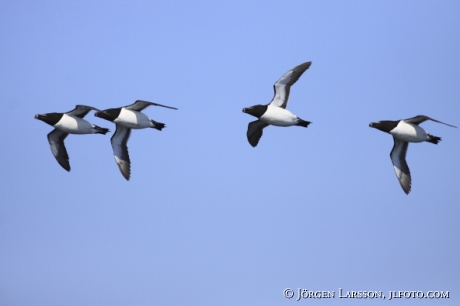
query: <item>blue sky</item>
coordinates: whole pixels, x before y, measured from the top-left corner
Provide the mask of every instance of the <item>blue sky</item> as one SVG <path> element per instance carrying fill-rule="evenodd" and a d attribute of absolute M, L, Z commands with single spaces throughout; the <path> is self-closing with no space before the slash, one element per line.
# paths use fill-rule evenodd
<path fill-rule="evenodd" d="M 450 1 L 164 1 L 3 1 L 0 5 L 0 98 L 2 102 L 3 166 L 0 175 L 0 305 L 44 305 L 353 305 L 358 301 L 341 298 L 297 301 L 283 297 L 283 289 L 379 291 L 450 291 L 450 299 L 359 300 L 363 304 L 385 303 L 393 305 L 459 305 L 460 239 L 459 130 L 429 121 L 421 125 L 430 133 L 443 138 L 441 144 L 410 144 L 407 157 L 413 180 L 411 195 L 405 195 L 396 179 L 389 156 L 393 143 L 391 136 L 368 127 L 370 121 L 403 119 L 423 114 L 460 127 L 460 3 Z M 124 181 L 114 161 L 110 141 L 115 125 L 89 114 L 87 120 L 112 131 L 106 135 L 70 135 L 66 140 L 72 172 L 65 172 L 53 158 L 45 135 L 53 128 L 33 118 L 38 113 L 70 111 L 79 103 L 103 109 L 131 104 L 138 98 L 176 107 L 177 111 L 152 106 L 143 112 L 168 126 L 163 130 L 134 130 L 128 143 L 132 165 L 131 181 Z M 268 103 L 273 96 L 272 84 L 288 70 L 307 60 L 313 64 L 292 88 L 288 109 L 311 124 L 308 128 L 267 128 L 256 149 L 248 144 L 245 131 L 252 117 L 241 112 L 243 107 Z"/>

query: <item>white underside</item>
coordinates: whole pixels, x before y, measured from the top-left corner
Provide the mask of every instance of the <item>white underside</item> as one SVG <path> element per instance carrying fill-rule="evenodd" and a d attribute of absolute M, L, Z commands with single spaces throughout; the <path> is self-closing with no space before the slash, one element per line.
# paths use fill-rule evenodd
<path fill-rule="evenodd" d="M 64 114 L 60 121 L 56 124 L 55 123 L 54 127 L 66 133 L 73 134 L 93 134 L 94 132 L 93 125 L 87 121 L 83 119 L 65 114 Z"/>
<path fill-rule="evenodd" d="M 418 126 L 413 124 L 402 121 L 400 121 L 397 126 L 397 127 L 390 131 L 390 135 L 391 134 L 398 139 L 403 141 L 410 142 L 422 142 L 428 140 L 429 138 L 425 130 Z"/>
<path fill-rule="evenodd" d="M 278 107 L 269 105 L 267 108 L 266 112 L 260 117 L 260 120 L 264 122 L 272 125 L 285 127 L 295 125 L 297 122 L 297 117 L 289 111 L 285 109 Z"/>
<path fill-rule="evenodd" d="M 152 127 L 153 125 L 150 120 L 146 115 L 141 112 L 134 111 L 125 109 L 126 108 L 122 108 L 118 118 L 113 121 L 114 123 L 119 124 L 132 129 L 140 129 Z"/>

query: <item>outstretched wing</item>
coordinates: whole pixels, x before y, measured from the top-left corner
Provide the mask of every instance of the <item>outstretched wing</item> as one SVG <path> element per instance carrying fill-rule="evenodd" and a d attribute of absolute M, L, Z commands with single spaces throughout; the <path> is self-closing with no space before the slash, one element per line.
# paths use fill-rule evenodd
<path fill-rule="evenodd" d="M 397 139 L 393 137 L 394 141 L 394 145 L 390 155 L 393 165 L 395 173 L 397 177 L 402 188 L 406 194 L 409 194 L 411 187 L 411 176 L 409 168 L 406 162 L 406 155 L 408 147 L 408 142 L 402 141 Z"/>
<path fill-rule="evenodd" d="M 100 110 L 98 109 L 90 106 L 80 105 L 76 105 L 76 108 L 66 113 L 66 114 L 77 117 L 82 118 L 84 118 L 91 110 L 98 111 Z"/>
<path fill-rule="evenodd" d="M 68 135 L 68 133 L 66 133 L 58 129 L 55 129 L 47 135 L 48 141 L 49 142 L 52 153 L 53 154 L 57 161 L 65 170 L 70 171 L 70 168 L 69 157 L 64 144 L 64 140 Z"/>
<path fill-rule="evenodd" d="M 404 119 L 405 122 L 414 124 L 418 125 L 428 120 L 430 120 L 439 123 L 444 124 L 448 126 L 457 128 L 458 127 L 439 121 L 424 115 L 419 115 L 412 118 L 406 119 Z"/>
<path fill-rule="evenodd" d="M 163 105 L 157 103 L 140 100 L 137 100 L 132 104 L 124 107 L 124 108 L 129 110 L 136 111 L 140 112 L 141 111 L 149 106 L 159 106 L 171 109 L 173 109 L 177 110 L 177 108 Z"/>
<path fill-rule="evenodd" d="M 287 104 L 290 92 L 290 88 L 311 65 L 311 62 L 306 62 L 300 65 L 299 65 L 285 73 L 274 85 L 274 96 L 272 100 L 268 105 L 277 106 L 283 108 L 285 108 Z"/>
<path fill-rule="evenodd" d="M 116 127 L 116 131 L 112 137 L 111 142 L 115 159 L 118 166 L 122 174 L 126 180 L 130 180 L 130 160 L 128 152 L 127 143 L 131 133 L 131 129 L 117 124 Z"/>
<path fill-rule="evenodd" d="M 247 134 L 247 138 L 252 147 L 256 147 L 263 133 L 263 129 L 269 125 L 269 124 L 263 122 L 259 120 L 255 120 L 257 121 L 250 122 L 248 126 Z"/>

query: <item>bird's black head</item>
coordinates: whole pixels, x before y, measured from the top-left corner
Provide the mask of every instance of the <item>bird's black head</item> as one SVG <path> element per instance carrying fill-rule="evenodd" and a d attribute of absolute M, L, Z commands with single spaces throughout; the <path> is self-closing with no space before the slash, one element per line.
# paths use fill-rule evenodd
<path fill-rule="evenodd" d="M 94 115 L 97 117 L 113 122 L 119 115 L 121 111 L 121 108 L 111 108 L 113 109 L 108 109 L 96 112 Z"/>
<path fill-rule="evenodd" d="M 49 113 L 45 114 L 39 114 L 35 115 L 35 119 L 41 120 L 42 121 L 52 126 L 59 122 L 63 115 L 63 113 Z"/>
<path fill-rule="evenodd" d="M 370 127 L 378 129 L 384 132 L 388 133 L 392 130 L 398 125 L 399 121 L 395 121 L 383 120 L 384 121 L 372 122 L 369 124 L 369 128 Z"/>
<path fill-rule="evenodd" d="M 255 117 L 259 118 L 265 113 L 267 109 L 267 105 L 256 105 L 248 108 L 244 108 L 242 111 Z"/>

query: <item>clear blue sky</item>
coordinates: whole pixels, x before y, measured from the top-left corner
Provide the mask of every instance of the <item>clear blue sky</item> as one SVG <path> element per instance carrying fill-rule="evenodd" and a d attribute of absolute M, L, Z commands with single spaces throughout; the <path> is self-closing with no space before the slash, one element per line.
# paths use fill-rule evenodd
<path fill-rule="evenodd" d="M 407 158 L 413 180 L 412 193 L 406 196 L 397 182 L 389 156 L 393 143 L 391 136 L 368 127 L 370 121 L 407 118 L 422 114 L 460 127 L 460 2 L 449 1 L 113 1 L 2 1 L 0 5 L 0 85 L 2 145 L 2 168 L 0 172 L 0 306 L 59 305 L 353 305 L 357 303 L 399 305 L 460 305 L 460 183 L 459 176 L 460 130 L 431 122 L 421 124 L 429 133 L 444 138 L 440 144 L 410 144 Z M 138 98 L 176 107 L 178 111 L 155 107 L 147 108 L 144 113 L 168 126 L 161 132 L 153 129 L 133 131 L 129 144 L 132 166 L 132 181 L 126 182 L 115 165 L 110 142 L 115 125 L 89 114 L 87 120 L 112 130 L 108 135 L 69 136 L 66 140 L 72 171 L 66 173 L 53 158 L 45 135 L 53 128 L 33 118 L 38 113 L 71 111 L 78 103 L 103 109 L 131 104 Z M 309 60 L 313 64 L 292 88 L 288 110 L 313 123 L 307 128 L 267 128 L 257 148 L 252 148 L 246 140 L 247 124 L 254 119 L 241 108 L 270 102 L 274 82 L 292 67 Z M 450 291 L 451 299 L 435 300 L 402 299 L 393 301 L 333 299 L 295 301 L 283 297 L 284 288 L 316 290 L 379 290 Z"/>

